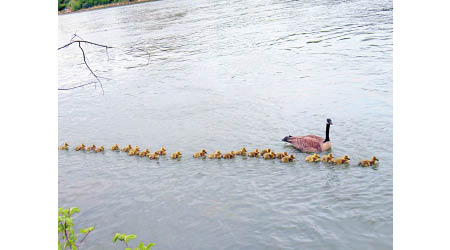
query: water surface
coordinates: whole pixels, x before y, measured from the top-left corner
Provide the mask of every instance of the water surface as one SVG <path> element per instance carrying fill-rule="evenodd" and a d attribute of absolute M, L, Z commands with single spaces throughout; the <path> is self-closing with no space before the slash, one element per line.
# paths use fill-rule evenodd
<path fill-rule="evenodd" d="M 91 46 L 84 46 L 90 66 L 102 77 L 104 96 L 99 85 L 92 85 L 69 91 L 59 91 L 59 143 L 66 141 L 72 146 L 82 143 L 110 146 L 116 143 L 138 145 L 153 151 L 164 145 L 169 152 L 180 151 L 185 154 L 181 161 L 164 158 L 154 161 L 109 151 L 101 154 L 59 151 L 59 206 L 79 206 L 83 212 L 75 218 L 79 227 L 95 225 L 96 229 L 82 249 L 115 249 L 111 239 L 116 232 L 138 234 L 138 240 L 156 242 L 155 249 L 388 249 L 392 248 L 392 13 L 392 1 L 240 1 L 173 1 L 159 1 L 59 16 L 59 45 L 66 43 L 75 32 L 86 40 L 115 46 L 107 51 Z M 331 127 L 332 153 L 336 155 L 348 154 L 352 160 L 350 166 L 340 167 L 306 163 L 302 160 L 306 155 L 280 141 L 285 135 L 324 134 L 326 118 L 331 118 L 335 124 Z M 298 157 L 296 162 L 288 164 L 260 159 L 208 160 L 192 159 L 191 154 L 201 149 L 229 151 L 243 146 L 249 149 L 270 147 L 276 151 L 286 151 Z M 80 50 L 75 46 L 59 51 L 59 87 L 68 88 L 94 80 L 83 64 Z M 357 161 L 376 154 L 381 163 L 377 169 L 356 167 Z M 150 53 L 149 59 L 143 51 L 134 48 L 144 49 Z"/>

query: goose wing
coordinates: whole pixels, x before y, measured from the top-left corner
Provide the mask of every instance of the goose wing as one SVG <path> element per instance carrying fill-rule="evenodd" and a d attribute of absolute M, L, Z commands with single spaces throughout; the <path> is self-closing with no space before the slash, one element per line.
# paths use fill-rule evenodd
<path fill-rule="evenodd" d="M 304 152 L 320 152 L 321 150 L 321 143 L 323 138 L 316 136 L 312 137 L 308 136 L 297 136 L 299 137 L 295 137 L 291 138 L 290 143 L 295 147 L 301 151 Z"/>

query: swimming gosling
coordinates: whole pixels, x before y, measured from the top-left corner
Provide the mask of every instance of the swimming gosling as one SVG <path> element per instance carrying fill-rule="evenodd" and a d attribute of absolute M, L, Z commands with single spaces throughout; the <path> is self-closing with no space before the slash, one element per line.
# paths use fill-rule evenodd
<path fill-rule="evenodd" d="M 251 157 L 259 157 L 260 155 L 260 153 L 257 148 L 256 150 L 248 153 L 248 156 Z"/>
<path fill-rule="evenodd" d="M 286 156 L 288 156 L 287 152 L 282 152 L 284 153 L 279 152 L 281 153 L 277 153 L 276 156 L 277 159 L 281 159 Z"/>
<path fill-rule="evenodd" d="M 320 158 L 320 157 L 316 152 L 315 154 L 307 156 L 305 159 L 306 162 L 319 162 Z"/>
<path fill-rule="evenodd" d="M 380 160 L 378 159 L 374 156 L 373 155 L 372 160 L 364 160 L 360 161 L 358 165 L 365 167 L 372 166 L 377 164 L 378 163 L 376 162 Z"/>
<path fill-rule="evenodd" d="M 245 147 L 243 147 L 243 148 L 237 151 L 236 150 L 236 155 L 241 155 L 246 156 L 247 151 Z"/>
<path fill-rule="evenodd" d="M 112 146 L 111 149 L 113 151 L 120 151 L 120 149 L 118 145 L 119 144 L 116 144 Z"/>
<path fill-rule="evenodd" d="M 176 152 L 171 154 L 171 158 L 173 159 L 177 159 L 181 158 L 182 154 L 178 151 Z"/>
<path fill-rule="evenodd" d="M 205 157 L 207 153 L 205 149 L 202 149 L 202 150 L 193 154 L 193 157 L 196 158 Z"/>
<path fill-rule="evenodd" d="M 330 154 L 323 156 L 321 160 L 323 161 L 321 162 L 325 162 L 328 163 L 332 162 L 333 158 L 333 156 L 330 152 Z"/>
<path fill-rule="evenodd" d="M 103 145 L 101 146 L 100 147 L 95 149 L 96 154 L 97 153 L 102 152 L 104 152 L 104 146 Z"/>
<path fill-rule="evenodd" d="M 85 151 L 85 146 L 86 145 L 82 144 L 81 145 L 76 147 L 75 150 L 78 151 L 82 150 Z"/>
<path fill-rule="evenodd" d="M 344 164 L 348 164 L 350 159 L 347 155 L 343 155 L 345 156 L 342 158 L 337 158 L 332 160 L 333 164 L 336 165 Z"/>
<path fill-rule="evenodd" d="M 132 146 L 130 145 L 127 146 L 121 149 L 121 151 L 125 152 L 129 152 L 132 148 Z"/>
<path fill-rule="evenodd" d="M 65 141 L 64 144 L 57 149 L 62 150 L 68 150 L 68 146 L 69 146 Z"/>

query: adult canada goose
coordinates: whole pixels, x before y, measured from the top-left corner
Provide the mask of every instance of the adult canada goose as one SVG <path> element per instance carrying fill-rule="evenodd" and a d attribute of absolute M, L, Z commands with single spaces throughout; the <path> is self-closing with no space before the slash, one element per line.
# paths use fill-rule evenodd
<path fill-rule="evenodd" d="M 290 135 L 283 138 L 282 141 L 288 142 L 298 149 L 303 152 L 312 153 L 325 151 L 331 148 L 331 143 L 329 135 L 330 125 L 332 125 L 332 123 L 331 119 L 327 119 L 326 130 L 326 137 L 325 139 L 319 136 L 314 135 L 298 136 L 290 136 Z"/>

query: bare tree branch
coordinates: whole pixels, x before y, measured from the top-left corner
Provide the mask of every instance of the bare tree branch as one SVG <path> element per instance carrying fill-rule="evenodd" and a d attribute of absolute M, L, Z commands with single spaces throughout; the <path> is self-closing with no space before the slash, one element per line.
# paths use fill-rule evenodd
<path fill-rule="evenodd" d="M 89 70 L 94 76 L 100 84 L 102 91 L 102 92 L 104 96 L 104 92 L 102 84 L 100 80 L 97 76 L 92 70 L 89 66 L 86 61 L 86 58 L 85 53 L 82 47 L 81 48 L 81 43 L 78 43 L 83 55 L 83 59 L 86 66 Z"/>
<path fill-rule="evenodd" d="M 80 43 L 78 44 L 83 43 L 90 44 L 106 48 L 106 49 L 111 48 L 115 48 L 113 47 L 99 44 L 88 41 L 82 40 L 73 40 L 67 44 L 64 45 L 58 48 L 58 50 L 65 48 L 75 43 Z"/>
<path fill-rule="evenodd" d="M 80 85 L 74 87 L 66 88 L 58 88 L 58 90 L 70 90 L 74 89 L 88 85 L 97 83 L 95 82 L 91 82 L 89 83 L 88 83 Z"/>
<path fill-rule="evenodd" d="M 77 44 L 81 51 L 83 56 L 83 63 L 87 68 L 91 74 L 95 77 L 96 81 L 83 84 L 68 88 L 58 88 L 58 90 L 70 90 L 74 89 L 93 84 L 93 82 L 96 89 L 96 83 L 99 83 L 102 90 L 102 94 L 104 95 L 104 91 L 102 83 L 100 79 L 112 80 L 112 79 L 105 77 L 100 76 L 95 73 L 88 64 L 86 55 L 84 50 L 81 45 L 84 44 L 92 45 L 100 47 L 105 48 L 106 53 L 109 61 L 110 59 L 108 49 L 116 48 L 118 47 L 114 47 L 106 45 L 96 43 L 84 40 L 84 39 L 75 33 L 73 35 L 68 43 L 58 48 L 60 50 L 68 47 L 73 44 Z M 140 51 L 145 53 L 147 58 L 147 63 L 144 65 L 148 65 L 150 61 L 150 53 L 146 50 L 140 48 L 134 47 L 127 48 L 123 48 L 126 55 L 132 55 L 133 51 Z M 145 56 L 139 55 L 140 58 Z"/>

